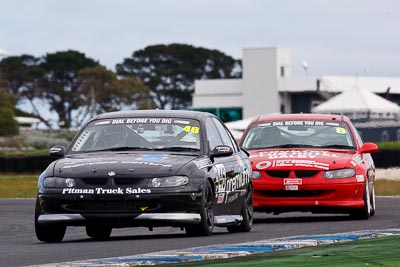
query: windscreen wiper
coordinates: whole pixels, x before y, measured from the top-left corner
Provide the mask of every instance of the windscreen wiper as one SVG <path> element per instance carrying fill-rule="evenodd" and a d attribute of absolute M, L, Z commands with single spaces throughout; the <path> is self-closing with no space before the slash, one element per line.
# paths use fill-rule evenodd
<path fill-rule="evenodd" d="M 313 145 L 301 144 L 284 144 L 282 145 L 278 145 L 273 147 L 286 148 L 299 148 L 297 147 L 306 148 L 310 148 L 317 147 Z"/>
<path fill-rule="evenodd" d="M 181 151 L 185 152 L 189 151 L 190 152 L 199 152 L 200 150 L 196 148 L 188 147 L 181 147 L 176 146 L 172 147 L 163 147 L 155 149 L 155 150 L 160 151 L 158 150 L 165 151 L 163 150 L 168 151 L 172 151 L 181 152 Z"/>
<path fill-rule="evenodd" d="M 124 147 L 120 147 L 110 148 L 110 151 L 122 151 L 139 150 L 154 150 L 153 148 L 137 146 L 134 147 L 130 146 L 122 146 Z"/>
<path fill-rule="evenodd" d="M 355 149 L 355 147 L 354 146 L 344 145 L 334 144 L 332 145 L 320 146 L 320 148 L 331 148 L 346 149 Z"/>
<path fill-rule="evenodd" d="M 147 147 L 143 147 L 135 146 L 137 147 L 129 146 L 123 146 L 121 147 L 113 147 L 104 149 L 96 150 L 89 151 L 92 152 L 109 151 L 127 151 L 142 150 L 146 151 L 151 150 L 155 150 L 152 148 Z"/>

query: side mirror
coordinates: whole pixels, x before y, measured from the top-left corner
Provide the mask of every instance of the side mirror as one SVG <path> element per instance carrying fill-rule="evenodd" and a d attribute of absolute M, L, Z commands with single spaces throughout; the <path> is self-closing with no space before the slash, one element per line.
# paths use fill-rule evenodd
<path fill-rule="evenodd" d="M 367 142 L 366 144 L 365 142 L 361 148 L 361 153 L 374 153 L 378 151 L 378 147 L 375 143 L 371 143 Z"/>
<path fill-rule="evenodd" d="M 223 145 L 219 145 L 214 148 L 211 153 L 210 156 L 211 159 L 217 157 L 231 156 L 233 153 L 233 149 L 229 146 Z"/>
<path fill-rule="evenodd" d="M 64 146 L 53 146 L 51 149 L 50 147 L 49 154 L 51 157 L 60 158 L 64 157 L 66 150 Z"/>

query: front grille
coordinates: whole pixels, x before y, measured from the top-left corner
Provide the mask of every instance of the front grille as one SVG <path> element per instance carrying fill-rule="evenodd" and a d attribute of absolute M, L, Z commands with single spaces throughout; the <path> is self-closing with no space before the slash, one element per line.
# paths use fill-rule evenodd
<path fill-rule="evenodd" d="M 282 198 L 289 197 L 317 197 L 322 195 L 326 193 L 326 191 L 320 190 L 303 190 L 295 191 L 277 190 L 268 190 L 264 191 L 258 191 L 256 192 L 266 197 L 284 197 Z"/>
<path fill-rule="evenodd" d="M 108 178 L 82 178 L 82 180 L 85 184 L 90 185 L 106 185 L 108 181 Z"/>
<path fill-rule="evenodd" d="M 296 177 L 299 178 L 305 178 L 312 177 L 318 174 L 319 171 L 317 170 L 297 170 L 295 171 L 294 172 Z"/>
<path fill-rule="evenodd" d="M 312 177 L 318 174 L 320 172 L 317 170 L 296 170 L 292 172 L 294 172 L 294 176 L 291 177 L 302 178 L 307 178 Z M 269 177 L 276 178 L 288 178 L 292 176 L 289 176 L 291 171 L 289 170 L 269 170 L 271 171 L 266 171 L 266 173 Z"/>
<path fill-rule="evenodd" d="M 119 212 L 142 212 L 141 208 L 146 207 L 146 211 L 153 210 L 157 208 L 162 204 L 156 202 L 148 201 L 86 201 L 88 202 L 83 202 L 65 205 L 64 208 L 69 211 L 74 212 L 104 212 L 108 213 Z"/>
<path fill-rule="evenodd" d="M 288 178 L 289 176 L 290 171 L 282 170 L 272 170 L 270 171 L 266 171 L 266 172 L 270 177 L 279 178 Z"/>
<path fill-rule="evenodd" d="M 136 178 L 114 178 L 114 181 L 115 185 L 133 185 L 138 184 L 144 179 Z"/>

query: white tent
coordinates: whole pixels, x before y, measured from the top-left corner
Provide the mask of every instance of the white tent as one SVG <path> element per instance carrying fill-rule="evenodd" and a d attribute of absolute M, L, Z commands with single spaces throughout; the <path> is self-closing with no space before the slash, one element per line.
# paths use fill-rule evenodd
<path fill-rule="evenodd" d="M 243 131 L 234 130 L 230 129 L 230 131 L 232 134 L 235 140 L 238 141 L 240 140 L 243 134 Z"/>
<path fill-rule="evenodd" d="M 239 141 L 244 131 L 247 128 L 248 124 L 255 118 L 248 118 L 250 119 L 246 119 L 230 122 L 225 123 L 225 124 L 232 134 L 234 136 L 235 140 Z"/>
<path fill-rule="evenodd" d="M 225 125 L 229 128 L 227 129 L 239 131 L 243 132 L 251 121 L 255 118 L 254 117 L 252 118 L 251 118 L 235 121 L 225 123 Z"/>
<path fill-rule="evenodd" d="M 253 117 L 241 120 L 229 122 L 225 123 L 225 124 L 230 131 L 237 140 L 240 139 L 240 138 L 244 131 L 250 123 L 253 120 L 260 116 L 257 116 Z M 268 115 L 267 114 L 264 114 L 264 115 Z M 269 115 L 271 115 L 272 114 L 268 114 Z M 263 116 L 262 114 L 261 116 Z"/>
<path fill-rule="evenodd" d="M 275 114 L 280 114 L 278 113 L 271 113 L 269 114 L 265 114 L 241 120 L 229 122 L 225 123 L 225 125 L 229 128 L 227 129 L 233 130 L 244 131 L 250 123 L 253 120 L 260 116 L 270 115 Z"/>
<path fill-rule="evenodd" d="M 349 115 L 352 114 L 355 116 L 349 116 L 355 118 L 367 118 L 369 112 L 371 118 L 398 118 L 400 114 L 400 108 L 397 104 L 387 100 L 369 91 L 362 90 L 357 88 L 354 88 L 333 97 L 326 102 L 319 105 L 312 110 L 313 113 L 332 113 Z"/>

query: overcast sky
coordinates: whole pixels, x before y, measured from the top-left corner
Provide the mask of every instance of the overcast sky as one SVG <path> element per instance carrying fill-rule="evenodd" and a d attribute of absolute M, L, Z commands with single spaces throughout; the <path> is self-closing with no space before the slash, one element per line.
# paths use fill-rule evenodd
<path fill-rule="evenodd" d="M 73 49 L 81 52 L 105 65 L 110 69 L 115 70 L 115 65 L 131 55 L 133 51 L 155 44 L 183 43 L 219 50 L 236 58 L 242 58 L 242 48 L 281 46 L 290 48 L 292 52 L 292 74 L 296 76 L 305 75 L 301 65 L 302 60 L 308 61 L 310 75 L 341 75 L 400 76 L 400 1 L 394 0 L 232 0 L 60 0 L 0 0 L 0 48 L 14 55 L 27 54 L 41 56 L 46 53 Z"/>

